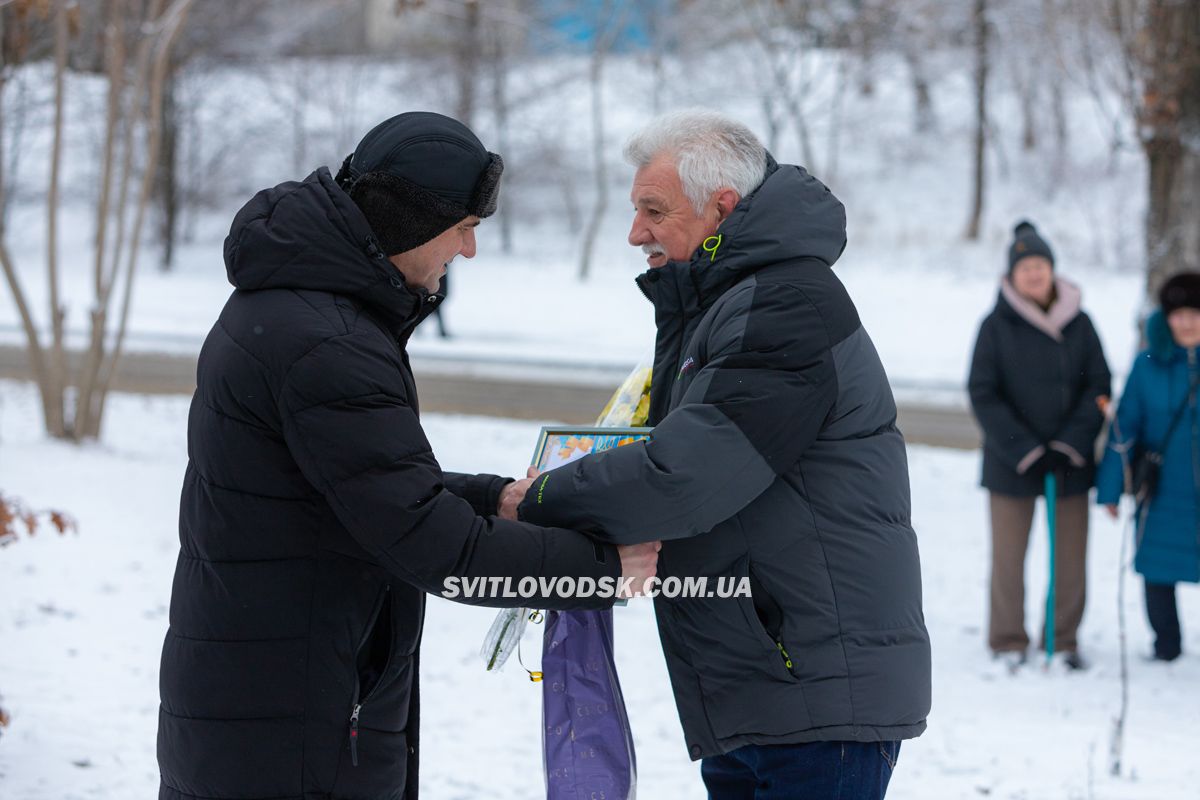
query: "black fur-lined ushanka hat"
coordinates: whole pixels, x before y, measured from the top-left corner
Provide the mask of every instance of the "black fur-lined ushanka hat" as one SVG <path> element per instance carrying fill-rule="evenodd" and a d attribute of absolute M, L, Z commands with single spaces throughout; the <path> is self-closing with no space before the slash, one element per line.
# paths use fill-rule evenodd
<path fill-rule="evenodd" d="M 364 213 L 383 251 L 389 256 L 411 250 L 432 239 L 469 216 L 489 217 L 496 209 L 503 162 L 499 155 L 489 152 L 467 127 L 453 118 L 430 112 L 409 112 L 392 117 L 373 128 L 344 161 L 336 180 Z"/>

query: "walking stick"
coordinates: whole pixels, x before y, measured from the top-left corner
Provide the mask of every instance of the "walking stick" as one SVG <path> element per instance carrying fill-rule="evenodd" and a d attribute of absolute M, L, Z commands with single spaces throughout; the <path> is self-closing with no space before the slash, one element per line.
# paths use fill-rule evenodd
<path fill-rule="evenodd" d="M 1120 550 L 1118 564 L 1118 584 L 1117 597 L 1120 692 L 1120 702 L 1118 714 L 1114 720 L 1109 750 L 1111 775 L 1117 777 L 1121 776 L 1125 727 L 1129 706 L 1129 676 L 1125 595 L 1126 573 L 1129 565 L 1127 551 L 1129 542 L 1136 534 L 1140 545 L 1140 532 L 1143 528 L 1148 507 L 1148 502 L 1140 511 L 1136 507 L 1120 537 Z M 1124 439 L 1113 407 L 1108 397 L 1104 396 L 1097 399 L 1098 408 L 1106 420 L 1111 420 L 1111 435 L 1106 447 L 1117 451 L 1121 461 L 1124 493 L 1133 495 L 1131 461 L 1129 452 L 1134 442 Z"/>
<path fill-rule="evenodd" d="M 1056 505 L 1057 481 L 1054 473 L 1047 473 L 1045 477 L 1045 496 L 1047 512 L 1049 551 L 1049 584 L 1047 592 L 1045 633 L 1046 667 L 1048 668 L 1054 655 L 1055 639 L 1055 588 L 1056 576 L 1055 563 L 1056 541 Z"/>

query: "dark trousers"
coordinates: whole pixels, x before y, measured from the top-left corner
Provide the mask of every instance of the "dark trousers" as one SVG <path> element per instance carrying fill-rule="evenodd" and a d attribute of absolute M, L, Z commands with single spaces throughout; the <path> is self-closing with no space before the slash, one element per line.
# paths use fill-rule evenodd
<path fill-rule="evenodd" d="M 1156 637 L 1154 651 L 1156 658 L 1167 660 L 1173 660 L 1181 654 L 1181 632 L 1174 584 L 1158 584 L 1147 581 L 1145 585 L 1145 599 L 1148 618 Z"/>
<path fill-rule="evenodd" d="M 723 755 L 702 760 L 701 773 L 711 800 L 882 800 L 898 757 L 900 742 L 834 742 L 785 745 L 749 745 Z"/>

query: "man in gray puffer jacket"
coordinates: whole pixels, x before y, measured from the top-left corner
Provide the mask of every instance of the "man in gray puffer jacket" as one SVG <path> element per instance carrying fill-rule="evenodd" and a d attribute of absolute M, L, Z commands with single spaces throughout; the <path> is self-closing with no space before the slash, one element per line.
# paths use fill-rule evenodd
<path fill-rule="evenodd" d="M 931 696 L 930 646 L 923 616 L 918 546 L 911 522 L 906 453 L 887 376 L 850 298 L 831 268 L 846 245 L 844 208 L 826 187 L 798 166 L 776 164 L 748 128 L 715 113 L 693 110 L 657 119 L 630 141 L 625 155 L 637 168 L 631 197 L 636 213 L 628 241 L 647 252 L 649 268 L 637 282 L 654 306 L 658 331 L 651 392 L 650 441 L 591 456 L 538 477 L 519 509 L 522 520 L 583 530 L 618 544 L 662 539 L 658 577 L 705 577 L 712 596 L 720 578 L 748 579 L 753 597 L 656 597 L 660 634 L 690 755 L 699 760 L 711 798 L 883 797 L 902 741 L 924 732 Z"/>

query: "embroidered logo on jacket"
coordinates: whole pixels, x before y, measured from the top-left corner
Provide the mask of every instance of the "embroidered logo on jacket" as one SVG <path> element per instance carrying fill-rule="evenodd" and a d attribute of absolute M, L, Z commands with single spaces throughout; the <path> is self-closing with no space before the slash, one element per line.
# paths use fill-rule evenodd
<path fill-rule="evenodd" d="M 686 372 L 696 366 L 695 358 L 689 356 L 682 365 L 677 376 L 677 380 L 681 379 Z"/>

